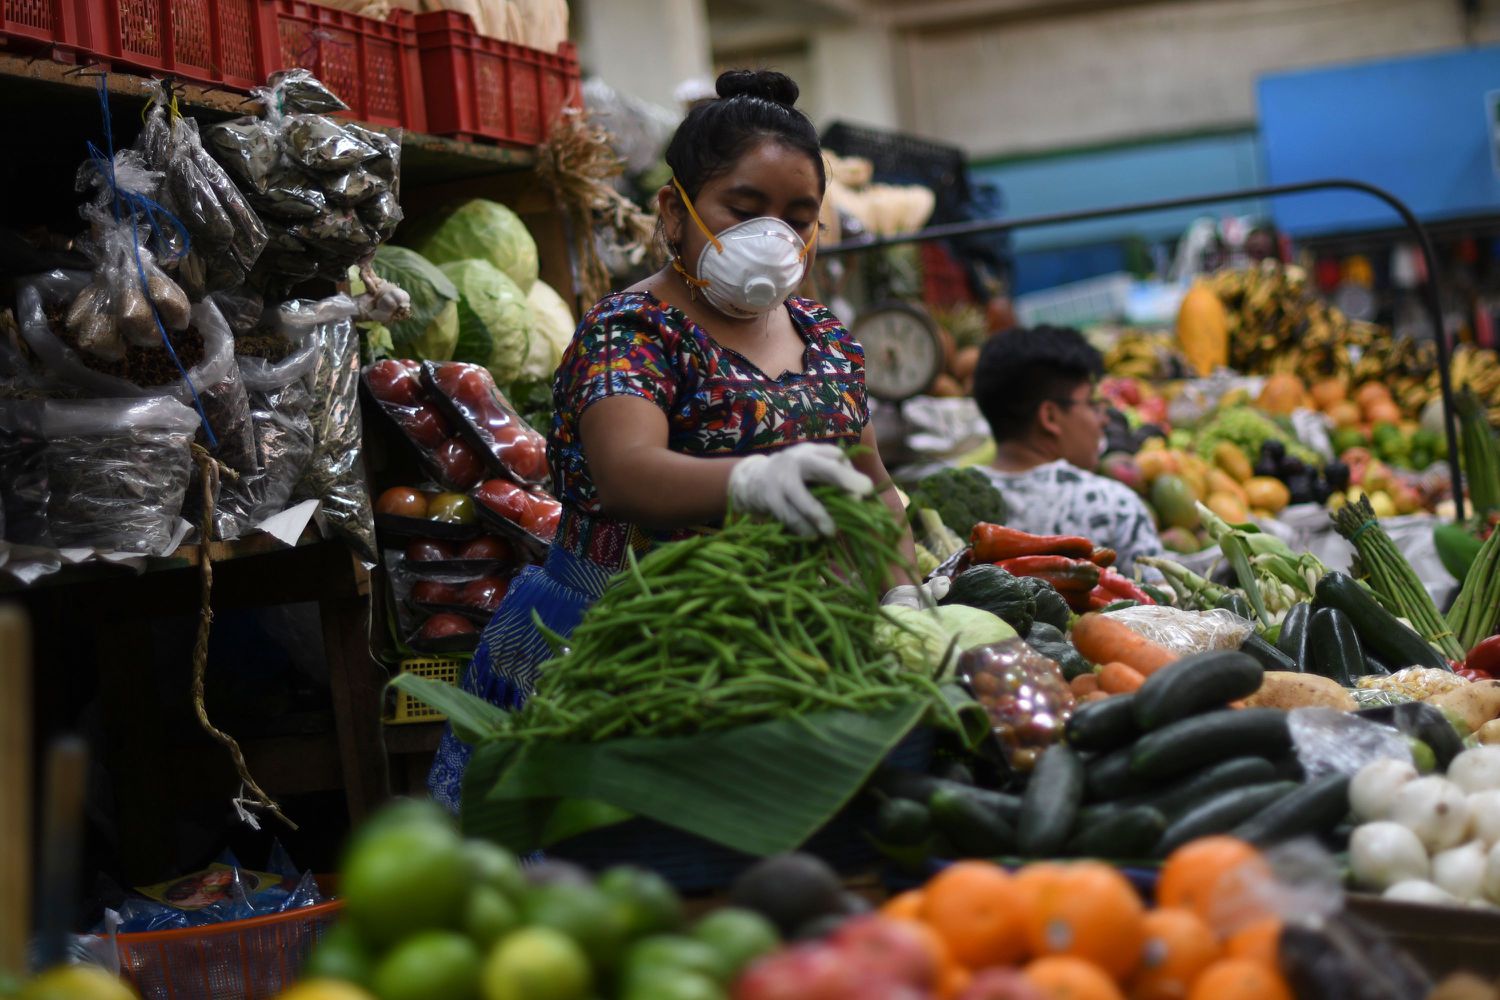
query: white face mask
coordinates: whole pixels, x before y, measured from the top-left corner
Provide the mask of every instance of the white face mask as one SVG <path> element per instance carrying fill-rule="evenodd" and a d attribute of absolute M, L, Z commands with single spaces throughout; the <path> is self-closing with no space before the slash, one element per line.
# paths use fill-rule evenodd
<path fill-rule="evenodd" d="M 702 291 L 707 302 L 718 311 L 732 318 L 748 319 L 764 315 L 781 303 L 796 289 L 806 272 L 806 258 L 812 244 L 805 244 L 792 227 L 783 220 L 771 217 L 758 217 L 728 228 L 716 235 L 709 232 L 681 187 L 674 179 L 690 215 L 708 240 L 697 262 L 697 277 L 688 276 L 677 261 L 673 264 L 693 288 Z"/>

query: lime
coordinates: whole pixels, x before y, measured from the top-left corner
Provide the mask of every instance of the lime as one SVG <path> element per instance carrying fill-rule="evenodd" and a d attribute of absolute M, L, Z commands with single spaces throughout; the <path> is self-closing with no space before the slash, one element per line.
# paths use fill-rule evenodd
<path fill-rule="evenodd" d="M 567 883 L 555 883 L 531 887 L 524 897 L 522 911 L 526 924 L 556 929 L 576 941 L 598 969 L 609 969 L 613 967 L 624 945 L 624 922 L 614 903 L 592 886 Z"/>
<path fill-rule="evenodd" d="M 683 923 L 681 903 L 675 891 L 667 881 L 655 872 L 632 866 L 619 866 L 604 872 L 597 882 L 598 889 L 619 905 L 625 924 L 625 934 L 632 939 L 652 934 L 676 931 Z"/>
<path fill-rule="evenodd" d="M 1421 774 L 1431 774 L 1436 768 L 1436 760 L 1434 752 L 1428 744 L 1421 740 L 1414 737 L 1406 737 L 1415 768 Z"/>
<path fill-rule="evenodd" d="M 399 798 L 384 806 L 367 819 L 354 831 L 351 841 L 351 849 L 364 839 L 398 827 L 416 826 L 439 827 L 454 830 L 453 817 L 431 800 L 423 799 Z"/>
<path fill-rule="evenodd" d="M 481 884 L 475 887 L 470 894 L 465 910 L 463 925 L 465 931 L 482 949 L 488 949 L 507 934 L 516 929 L 520 921 L 517 909 L 506 894 L 490 885 Z"/>
<path fill-rule="evenodd" d="M 374 959 L 352 924 L 341 921 L 324 934 L 315 946 L 300 971 L 300 976 L 306 978 L 343 980 L 360 984 L 368 984 Z"/>
<path fill-rule="evenodd" d="M 360 987 L 344 982 L 328 979 L 304 979 L 286 991 L 278 995 L 277 1000 L 373 1000 L 372 995 Z"/>
<path fill-rule="evenodd" d="M 138 1000 L 136 993 L 120 979 L 94 965 L 65 965 L 44 971 L 25 984 L 17 994 L 18 1000 Z"/>
<path fill-rule="evenodd" d="M 683 969 L 662 969 L 644 976 L 628 981 L 622 993 L 623 1000 L 727 1000 L 727 993 L 712 977 L 696 972 Z"/>
<path fill-rule="evenodd" d="M 376 966 L 371 979 L 372 988 L 379 1000 L 478 1000 L 482 963 L 480 952 L 468 938 L 450 931 L 426 931 L 410 937 L 397 946 Z"/>
<path fill-rule="evenodd" d="M 482 987 L 484 1000 L 584 1000 L 591 995 L 593 977 L 587 956 L 575 941 L 559 931 L 545 927 L 529 927 L 509 935 L 490 954 L 483 968 Z"/>
<path fill-rule="evenodd" d="M 693 938 L 708 945 L 718 953 L 731 978 L 735 977 L 754 960 L 775 950 L 782 944 L 776 929 L 766 918 L 753 911 L 732 907 L 718 910 L 706 916 L 695 925 L 691 932 Z"/>
<path fill-rule="evenodd" d="M 463 850 L 474 878 L 480 884 L 490 886 L 502 892 L 512 901 L 518 901 L 528 886 L 525 874 L 516 856 L 509 851 L 488 841 L 468 840 L 463 844 Z"/>
<path fill-rule="evenodd" d="M 681 935 L 658 935 L 643 939 L 629 948 L 624 957 L 622 982 L 630 983 L 663 972 L 691 972 L 718 981 L 728 981 L 729 968 L 720 953 L 706 943 Z"/>
<path fill-rule="evenodd" d="M 411 934 L 427 929 L 455 927 L 461 918 L 470 885 L 470 872 L 459 837 L 450 827 L 421 823 L 390 824 L 357 839 L 345 863 L 341 884 L 347 918 L 367 941 L 377 947 L 390 945 Z"/>

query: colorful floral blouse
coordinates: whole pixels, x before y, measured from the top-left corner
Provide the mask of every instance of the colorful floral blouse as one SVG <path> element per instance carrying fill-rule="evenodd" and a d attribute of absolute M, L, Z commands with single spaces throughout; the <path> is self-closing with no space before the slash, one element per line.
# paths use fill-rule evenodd
<path fill-rule="evenodd" d="M 849 445 L 856 444 L 868 420 L 862 349 L 828 307 L 800 297 L 786 300 L 793 322 L 806 343 L 803 369 L 773 378 L 737 352 L 722 346 L 678 309 L 645 292 L 624 292 L 605 297 L 585 316 L 561 362 L 554 383 L 555 414 L 549 443 L 554 489 L 564 508 L 556 542 L 580 557 L 614 571 L 623 565 L 627 545 L 639 554 L 652 545 L 689 532 L 658 533 L 604 516 L 586 463 L 578 431 L 582 415 L 594 402 L 624 394 L 650 400 L 667 414 L 671 450 L 694 455 L 742 455 L 809 441 Z"/>

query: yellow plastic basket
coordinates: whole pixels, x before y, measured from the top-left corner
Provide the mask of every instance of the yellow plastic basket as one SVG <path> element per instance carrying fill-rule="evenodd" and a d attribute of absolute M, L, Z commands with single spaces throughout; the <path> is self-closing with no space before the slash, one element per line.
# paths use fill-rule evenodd
<path fill-rule="evenodd" d="M 442 657 L 428 657 L 402 660 L 399 673 L 417 675 L 457 686 L 468 660 Z M 445 715 L 423 702 L 401 691 L 396 691 L 392 718 L 387 721 L 391 724 L 408 724 L 446 721 Z"/>

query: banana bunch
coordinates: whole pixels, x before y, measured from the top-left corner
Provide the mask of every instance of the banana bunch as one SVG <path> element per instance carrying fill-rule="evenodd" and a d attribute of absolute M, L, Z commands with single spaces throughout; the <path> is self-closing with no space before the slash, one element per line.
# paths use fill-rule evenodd
<path fill-rule="evenodd" d="M 1170 333 L 1128 329 L 1121 332 L 1105 352 L 1105 369 L 1112 375 L 1150 380 L 1163 380 L 1183 377 L 1186 369 L 1184 361 L 1177 352 L 1175 340 Z"/>
<path fill-rule="evenodd" d="M 1311 289 L 1304 268 L 1267 261 L 1254 268 L 1220 272 L 1211 279 L 1211 285 L 1229 312 L 1231 366 L 1248 373 L 1294 373 L 1311 382 L 1350 371 L 1354 367 L 1350 347 L 1363 348 L 1379 340 L 1376 327 L 1352 321 L 1317 297 Z"/>

